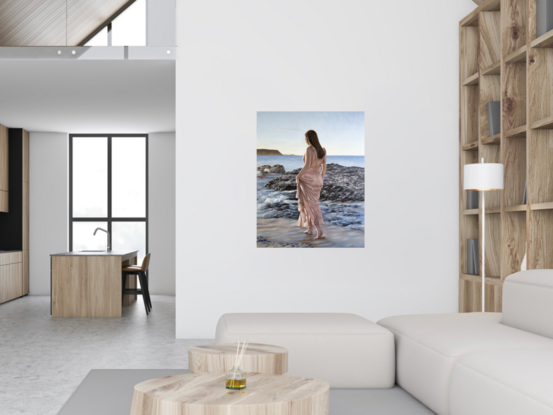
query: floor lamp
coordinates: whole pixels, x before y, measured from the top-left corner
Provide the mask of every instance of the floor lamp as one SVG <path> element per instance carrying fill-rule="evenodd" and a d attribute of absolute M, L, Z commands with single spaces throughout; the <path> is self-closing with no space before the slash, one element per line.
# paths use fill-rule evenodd
<path fill-rule="evenodd" d="M 470 164 L 464 165 L 464 190 L 477 191 L 481 191 L 482 223 L 482 242 L 481 246 L 482 256 L 482 264 L 481 268 L 482 282 L 482 312 L 485 312 L 485 220 L 486 216 L 485 207 L 485 191 L 491 191 L 502 190 L 504 187 L 504 168 L 503 164 L 493 163 L 484 163 L 483 157 L 480 163 Z"/>

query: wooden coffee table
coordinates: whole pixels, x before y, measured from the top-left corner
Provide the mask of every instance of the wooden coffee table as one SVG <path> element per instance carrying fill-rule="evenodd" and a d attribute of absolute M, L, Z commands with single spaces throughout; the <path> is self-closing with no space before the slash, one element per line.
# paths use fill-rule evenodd
<path fill-rule="evenodd" d="M 234 365 L 237 348 L 237 344 L 214 344 L 192 347 L 188 349 L 189 363 L 189 370 L 194 373 L 226 372 L 232 369 Z M 249 344 L 242 361 L 240 368 L 246 372 L 253 372 L 269 374 L 285 374 L 288 370 L 288 353 L 287 349 L 277 346 L 253 343 Z"/>
<path fill-rule="evenodd" d="M 130 415 L 268 415 L 329 415 L 329 383 L 318 380 L 287 376 L 252 373 L 248 374 L 246 390 L 227 390 L 225 387 L 226 373 L 192 373 L 149 380 L 135 385 L 133 395 Z"/>

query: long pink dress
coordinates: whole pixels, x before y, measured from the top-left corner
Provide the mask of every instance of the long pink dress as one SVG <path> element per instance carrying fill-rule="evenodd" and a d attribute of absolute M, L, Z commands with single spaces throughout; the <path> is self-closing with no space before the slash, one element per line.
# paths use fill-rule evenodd
<path fill-rule="evenodd" d="M 303 158 L 304 166 L 300 173 L 297 176 L 297 195 L 300 214 L 298 221 L 298 226 L 303 227 L 310 227 L 316 225 L 324 225 L 324 221 L 322 215 L 319 203 L 320 193 L 323 186 L 323 179 L 326 172 L 326 149 L 325 156 L 321 159 L 318 158 L 316 149 L 309 145 Z"/>

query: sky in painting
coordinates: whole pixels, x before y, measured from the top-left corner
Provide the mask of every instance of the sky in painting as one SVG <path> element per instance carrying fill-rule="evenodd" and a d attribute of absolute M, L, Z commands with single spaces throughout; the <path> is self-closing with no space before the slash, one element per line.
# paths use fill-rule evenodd
<path fill-rule="evenodd" d="M 257 112 L 257 148 L 277 150 L 286 155 L 303 155 L 306 149 L 305 134 L 308 130 L 316 130 L 320 142 L 329 155 L 356 156 L 363 156 L 365 136 L 364 131 L 364 112 Z"/>

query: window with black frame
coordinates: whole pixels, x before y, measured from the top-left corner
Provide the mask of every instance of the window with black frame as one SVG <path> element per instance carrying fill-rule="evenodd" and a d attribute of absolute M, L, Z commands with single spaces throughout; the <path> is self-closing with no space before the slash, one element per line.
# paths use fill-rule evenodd
<path fill-rule="evenodd" d="M 138 250 L 138 265 L 148 251 L 148 135 L 115 134 L 111 135 L 87 134 L 72 134 L 69 138 L 69 247 L 70 251 L 99 250 L 107 250 L 107 234 L 99 231 L 94 236 L 94 230 L 99 227 L 110 232 L 112 251 L 129 251 Z"/>

